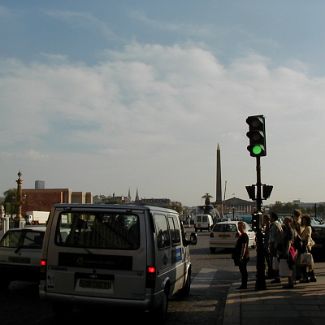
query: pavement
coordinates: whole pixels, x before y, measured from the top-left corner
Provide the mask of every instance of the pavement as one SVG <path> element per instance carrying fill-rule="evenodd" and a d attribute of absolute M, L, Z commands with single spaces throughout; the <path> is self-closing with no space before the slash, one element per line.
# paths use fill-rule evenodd
<path fill-rule="evenodd" d="M 281 286 L 287 283 L 287 278 L 281 278 L 282 284 L 271 284 L 270 280 L 266 280 L 266 290 L 255 290 L 255 274 L 250 274 L 248 285 L 248 289 L 242 290 L 237 290 L 241 282 L 233 283 L 228 292 L 224 313 L 223 325 L 280 325 L 284 324 L 289 325 L 319 325 L 325 323 L 325 270 L 324 263 L 315 263 L 315 273 L 317 278 L 317 282 L 303 283 L 296 283 L 293 289 L 285 289 Z"/>

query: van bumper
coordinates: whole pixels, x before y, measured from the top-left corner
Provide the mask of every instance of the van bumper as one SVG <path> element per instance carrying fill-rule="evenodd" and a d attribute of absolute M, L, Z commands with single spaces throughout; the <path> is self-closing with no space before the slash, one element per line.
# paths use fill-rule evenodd
<path fill-rule="evenodd" d="M 70 294 L 52 293 L 40 290 L 39 293 L 41 299 L 53 302 L 54 303 L 65 303 L 73 305 L 84 304 L 92 304 L 101 305 L 109 307 L 120 307 L 141 310 L 145 311 L 154 309 L 158 305 L 161 300 L 160 294 L 153 295 L 142 300 L 129 299 L 117 298 L 99 297 L 89 296 L 83 296 Z"/>

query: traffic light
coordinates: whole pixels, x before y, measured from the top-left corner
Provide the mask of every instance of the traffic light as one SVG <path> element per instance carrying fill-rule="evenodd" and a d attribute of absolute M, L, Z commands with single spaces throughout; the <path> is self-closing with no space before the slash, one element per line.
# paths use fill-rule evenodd
<path fill-rule="evenodd" d="M 274 186 L 270 185 L 263 184 L 263 199 L 265 200 L 269 198 L 271 194 L 273 187 Z"/>
<path fill-rule="evenodd" d="M 248 147 L 247 148 L 250 153 L 251 157 L 257 157 L 266 156 L 266 142 L 265 123 L 265 119 L 263 115 L 255 115 L 253 116 L 249 116 L 246 120 L 246 122 L 249 126 L 249 130 L 246 135 L 248 136 L 250 142 Z"/>
<path fill-rule="evenodd" d="M 253 231 L 257 232 L 257 230 L 261 228 L 262 222 L 262 213 L 260 212 L 256 212 L 252 214 L 252 227 Z"/>
<path fill-rule="evenodd" d="M 252 186 L 245 186 L 249 197 L 252 200 L 256 200 L 255 189 L 255 185 L 250 185 Z"/>

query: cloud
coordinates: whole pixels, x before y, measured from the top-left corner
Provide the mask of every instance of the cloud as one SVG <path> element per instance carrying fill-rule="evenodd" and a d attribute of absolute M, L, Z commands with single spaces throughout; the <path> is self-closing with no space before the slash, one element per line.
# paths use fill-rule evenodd
<path fill-rule="evenodd" d="M 205 49 L 191 45 L 164 46 L 155 44 L 142 45 L 134 42 L 120 51 L 108 51 L 103 61 L 91 66 L 47 56 L 46 63 L 36 62 L 28 64 L 12 60 L 1 60 L 0 65 L 0 106 L 2 121 L 0 144 L 1 158 L 5 166 L 11 166 L 12 174 L 17 167 L 37 179 L 41 178 L 38 173 L 49 178 L 55 186 L 70 186 L 66 184 L 57 184 L 58 180 L 69 183 L 76 189 L 91 190 L 94 194 L 114 192 L 124 194 L 129 187 L 140 187 L 147 196 L 166 196 L 188 203 L 199 200 L 205 192 L 215 193 L 215 151 L 217 143 L 221 144 L 223 181 L 227 179 L 228 192 L 246 198 L 244 186 L 254 183 L 254 164 L 246 149 L 247 144 L 245 119 L 248 115 L 261 114 L 266 115 L 268 149 L 269 155 L 263 161 L 263 176 L 267 182 L 275 185 L 273 197 L 281 200 L 298 198 L 291 186 L 299 176 L 307 191 L 321 185 L 324 180 L 321 171 L 323 133 L 325 94 L 325 79 L 310 76 L 300 69 L 295 69 L 284 66 L 273 67 L 269 59 L 253 53 L 245 57 L 234 60 L 228 65 L 222 64 L 214 54 Z M 317 168 L 304 177 L 302 173 L 310 168 L 310 160 L 304 157 L 314 157 L 316 147 L 319 154 L 316 164 Z M 11 158 L 19 153 L 21 158 L 13 163 Z"/>

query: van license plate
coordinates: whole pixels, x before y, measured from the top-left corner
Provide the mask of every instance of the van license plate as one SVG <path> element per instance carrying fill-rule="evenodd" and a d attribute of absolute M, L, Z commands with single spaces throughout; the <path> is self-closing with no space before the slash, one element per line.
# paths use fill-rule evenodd
<path fill-rule="evenodd" d="M 79 287 L 84 288 L 99 289 L 106 290 L 110 290 L 112 287 L 112 281 L 108 280 L 104 280 L 88 279 L 79 279 Z"/>

